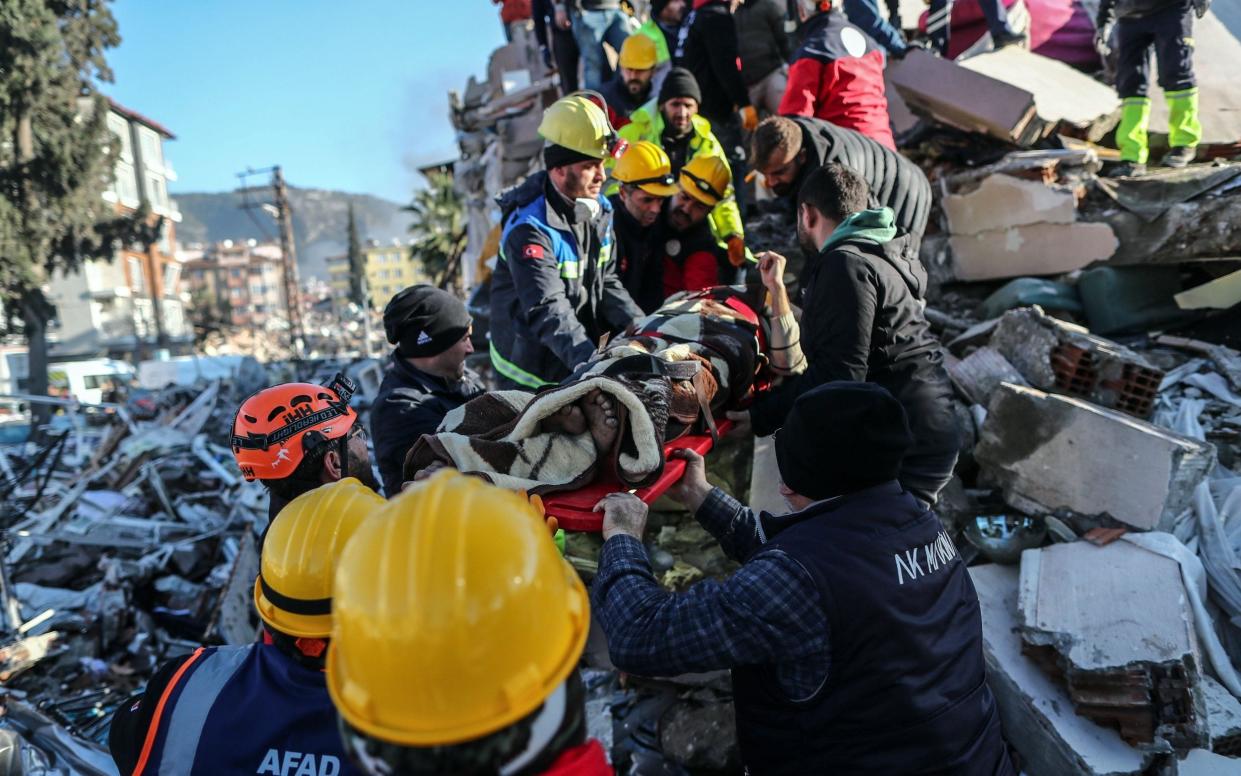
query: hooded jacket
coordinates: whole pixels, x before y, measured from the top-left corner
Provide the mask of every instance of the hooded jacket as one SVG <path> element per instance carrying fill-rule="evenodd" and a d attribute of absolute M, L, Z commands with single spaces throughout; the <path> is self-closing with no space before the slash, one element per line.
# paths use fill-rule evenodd
<path fill-rule="evenodd" d="M 617 277 L 613 252 L 612 205 L 601 194 L 597 199 L 598 215 L 588 219 L 576 215 L 574 206 L 554 189 L 546 172 L 539 172 L 497 198 L 503 225 L 500 256 L 491 282 L 490 357 L 498 373 L 531 391 L 560 381 L 593 354 L 602 335 L 621 330 L 642 314 Z"/>
<path fill-rule="evenodd" d="M 812 116 L 828 121 L 837 126 L 853 129 L 895 151 L 896 145 L 891 131 L 884 79 L 885 54 L 877 43 L 837 12 L 823 12 L 812 17 L 803 27 L 803 41 L 792 62 L 787 85 L 779 110 L 784 116 Z"/>
<path fill-rule="evenodd" d="M 888 207 L 894 211 L 896 227 L 910 234 L 915 247 L 924 234 L 932 201 L 931 187 L 923 171 L 915 164 L 897 152 L 853 130 L 837 126 L 827 121 L 811 117 L 791 117 L 803 130 L 803 149 L 807 151 L 807 160 L 792 187 L 793 192 L 798 192 L 811 172 L 821 166 L 834 162 L 848 166 L 861 174 L 870 188 L 874 207 Z"/>
<path fill-rule="evenodd" d="M 797 397 L 819 385 L 837 380 L 874 382 L 889 391 L 906 407 L 915 441 L 909 456 L 956 452 L 960 444 L 950 400 L 952 393 L 944 367 L 940 344 L 930 332 L 924 314 L 927 277 L 910 236 L 897 228 L 890 208 L 857 212 L 840 225 L 817 257 L 807 262 L 802 279 L 801 344 L 808 363 L 807 370 L 756 401 L 751 410 L 754 432 L 762 437 L 779 429 Z"/>

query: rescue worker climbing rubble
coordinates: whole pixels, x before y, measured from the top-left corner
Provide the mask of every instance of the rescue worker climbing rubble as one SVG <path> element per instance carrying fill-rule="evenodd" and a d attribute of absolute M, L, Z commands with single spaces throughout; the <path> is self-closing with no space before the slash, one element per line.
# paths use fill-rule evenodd
<path fill-rule="evenodd" d="M 576 572 L 561 558 L 549 536 L 542 515 L 521 496 L 457 472 L 441 471 L 390 501 L 356 535 L 343 555 L 336 577 L 333 642 L 327 665 L 327 685 L 339 712 L 341 733 L 349 756 L 368 774 L 474 774 L 603 776 L 612 773 L 599 742 L 586 739 L 585 689 L 577 671 L 589 625 L 588 595 Z"/>
<path fill-rule="evenodd" d="M 272 524 L 263 547 L 260 572 L 254 583 L 254 604 L 264 628 L 263 641 L 243 646 L 201 647 L 187 657 L 173 659 L 156 672 L 143 693 L 117 712 L 109 732 L 109 746 L 120 772 L 137 776 L 213 776 L 237 773 L 262 774 L 308 773 L 317 776 L 349 776 L 358 772 L 345 757 L 323 671 L 332 621 L 334 571 L 347 541 L 385 502 L 371 489 L 351 478 L 312 490 L 291 501 Z"/>
<path fill-rule="evenodd" d="M 545 111 L 538 133 L 548 142 L 543 152 L 546 169 L 498 197 L 503 219 L 502 247 L 492 282 L 490 329 L 490 356 L 503 387 L 531 390 L 560 381 L 593 354 L 602 337 L 624 330 L 643 313 L 626 291 L 616 272 L 611 204 L 602 194 L 605 158 L 618 158 L 626 147 L 609 124 L 605 112 L 585 96 L 573 95 L 557 101 Z"/>
<path fill-rule="evenodd" d="M 231 446 L 242 474 L 247 481 L 260 480 L 269 492 L 269 520 L 273 519 L 285 505 L 298 496 L 323 484 L 352 476 L 377 492 L 380 486 L 372 468 L 364 427 L 357 423 L 358 415 L 349 405 L 356 386 L 339 373 L 328 387 L 306 383 L 287 383 L 264 389 L 247 398 L 238 409 L 234 424 Z"/>

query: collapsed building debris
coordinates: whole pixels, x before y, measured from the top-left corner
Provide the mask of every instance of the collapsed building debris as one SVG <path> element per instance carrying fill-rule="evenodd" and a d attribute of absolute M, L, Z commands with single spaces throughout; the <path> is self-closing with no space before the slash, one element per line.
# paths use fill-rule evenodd
<path fill-rule="evenodd" d="M 1003 489 L 1006 502 L 1028 514 L 1044 514 L 1063 509 L 1082 515 L 1105 516 L 1142 530 L 1168 530 L 1190 503 L 1195 489 L 1215 463 L 1215 447 L 1078 399 L 1004 383 L 994 394 L 974 454 L 986 474 Z"/>
<path fill-rule="evenodd" d="M 1023 652 L 1064 682 L 1079 714 L 1118 730 L 1127 743 L 1187 749 L 1208 745 L 1205 702 L 1199 677 L 1202 660 L 1178 562 L 1123 540 L 1100 547 L 1081 541 L 1025 551 L 1022 555 L 1018 603 Z"/>

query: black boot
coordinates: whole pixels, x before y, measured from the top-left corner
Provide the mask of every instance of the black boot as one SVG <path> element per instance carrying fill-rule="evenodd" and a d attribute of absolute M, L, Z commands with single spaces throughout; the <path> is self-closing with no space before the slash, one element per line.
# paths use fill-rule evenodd
<path fill-rule="evenodd" d="M 1165 167 L 1176 168 L 1183 168 L 1195 160 L 1196 152 L 1196 147 L 1189 146 L 1173 147 L 1161 160 L 1161 165 Z"/>
<path fill-rule="evenodd" d="M 1146 172 L 1146 165 L 1142 163 L 1127 161 L 1122 161 L 1105 171 L 1106 177 L 1114 178 L 1127 177 L 1134 177 L 1142 175 Z"/>

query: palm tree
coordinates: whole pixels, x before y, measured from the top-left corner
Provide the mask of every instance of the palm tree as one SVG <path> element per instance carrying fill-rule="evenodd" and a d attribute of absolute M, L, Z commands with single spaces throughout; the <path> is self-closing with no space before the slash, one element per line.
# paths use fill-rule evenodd
<path fill-rule="evenodd" d="M 438 287 L 446 289 L 458 282 L 461 259 L 467 244 L 467 234 L 464 199 L 454 186 L 452 173 L 444 171 L 427 172 L 428 186 L 415 192 L 412 202 L 404 210 L 413 214 L 416 220 L 411 224 L 409 231 L 412 236 L 411 257 L 420 263 Z"/>

